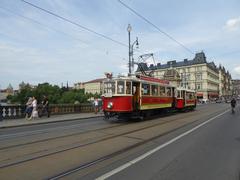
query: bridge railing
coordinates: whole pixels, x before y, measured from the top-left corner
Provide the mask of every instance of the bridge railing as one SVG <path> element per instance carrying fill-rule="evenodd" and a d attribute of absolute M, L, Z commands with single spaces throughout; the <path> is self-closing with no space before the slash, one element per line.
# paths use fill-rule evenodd
<path fill-rule="evenodd" d="M 53 104 L 49 106 L 50 114 L 53 115 L 67 114 L 76 113 L 89 112 L 93 112 L 94 110 L 92 104 L 88 103 L 84 103 L 86 104 L 76 104 L 78 105 L 70 104 Z M 0 105 L 0 120 L 5 119 L 16 119 L 25 117 L 25 112 L 26 106 L 24 105 Z M 40 105 L 38 105 L 38 112 L 41 112 L 42 110 L 42 106 Z"/>

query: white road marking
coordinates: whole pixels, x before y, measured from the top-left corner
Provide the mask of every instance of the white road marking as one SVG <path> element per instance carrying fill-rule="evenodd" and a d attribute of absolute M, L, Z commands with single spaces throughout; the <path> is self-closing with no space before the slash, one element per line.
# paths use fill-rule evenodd
<path fill-rule="evenodd" d="M 208 123 L 221 116 L 226 113 L 230 111 L 231 110 L 227 110 L 222 113 L 217 115 L 218 116 L 213 117 L 206 121 L 189 130 L 182 134 L 161 145 L 153 149 L 138 157 L 113 170 L 95 179 L 98 180 L 104 180 L 118 173 L 123 170 L 140 161 L 156 152 L 165 147 L 169 145 L 183 137 L 189 134 L 203 126 Z"/>

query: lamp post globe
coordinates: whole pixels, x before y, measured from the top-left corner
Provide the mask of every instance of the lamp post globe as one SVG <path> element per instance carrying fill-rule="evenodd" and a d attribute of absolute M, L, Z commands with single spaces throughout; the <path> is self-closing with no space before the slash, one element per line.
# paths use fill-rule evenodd
<path fill-rule="evenodd" d="M 130 32 L 131 32 L 132 28 L 130 24 L 128 24 L 127 31 Z"/>

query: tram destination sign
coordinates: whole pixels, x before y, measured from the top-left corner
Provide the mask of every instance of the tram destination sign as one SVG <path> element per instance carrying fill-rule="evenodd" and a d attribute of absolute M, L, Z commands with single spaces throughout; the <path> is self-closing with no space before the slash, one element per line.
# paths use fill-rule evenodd
<path fill-rule="evenodd" d="M 169 84 L 169 81 L 167 80 L 160 79 L 152 77 L 140 76 L 139 78 L 142 80 L 153 82 L 165 84 Z"/>

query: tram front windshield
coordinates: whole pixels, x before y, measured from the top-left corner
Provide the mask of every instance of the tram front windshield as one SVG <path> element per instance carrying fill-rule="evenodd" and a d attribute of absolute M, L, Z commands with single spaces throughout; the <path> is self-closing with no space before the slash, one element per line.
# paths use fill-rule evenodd
<path fill-rule="evenodd" d="M 107 95 L 111 95 L 115 94 L 115 82 L 113 81 L 108 81 L 110 82 L 105 82 L 104 85 L 104 93 Z"/>
<path fill-rule="evenodd" d="M 104 82 L 104 92 L 106 96 L 111 96 L 115 94 L 116 96 L 116 94 L 120 95 L 131 94 L 132 89 L 131 86 L 132 85 L 130 81 L 118 80 L 116 81 L 112 81 Z"/>

